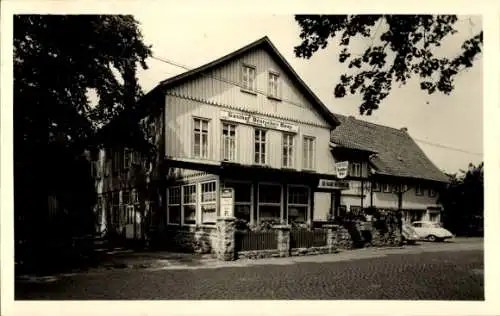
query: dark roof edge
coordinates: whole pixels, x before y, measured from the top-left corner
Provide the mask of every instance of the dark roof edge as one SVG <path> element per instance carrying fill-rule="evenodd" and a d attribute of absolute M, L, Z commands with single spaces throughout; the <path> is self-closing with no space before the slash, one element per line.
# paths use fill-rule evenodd
<path fill-rule="evenodd" d="M 183 81 L 199 73 L 213 68 L 222 63 L 226 62 L 243 53 L 253 48 L 266 44 L 277 57 L 282 66 L 299 84 L 300 88 L 302 88 L 313 102 L 313 103 L 317 104 L 319 111 L 327 121 L 330 124 L 334 127 L 338 126 L 340 122 L 337 118 L 303 81 L 283 56 L 272 43 L 267 35 L 257 40 L 235 51 L 210 62 L 194 69 L 190 70 L 168 79 L 161 81 L 157 87 L 164 89 L 172 85 L 181 83 Z M 156 87 L 150 91 L 151 92 L 156 89 Z"/>

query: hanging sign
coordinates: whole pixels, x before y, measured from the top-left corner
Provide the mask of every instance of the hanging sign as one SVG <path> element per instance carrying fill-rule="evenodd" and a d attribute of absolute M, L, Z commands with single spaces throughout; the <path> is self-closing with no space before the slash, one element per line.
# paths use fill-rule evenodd
<path fill-rule="evenodd" d="M 221 119 L 240 123 L 266 128 L 295 133 L 298 133 L 299 127 L 296 125 L 288 123 L 284 121 L 280 121 L 268 118 L 235 112 L 227 111 L 220 111 Z"/>
<path fill-rule="evenodd" d="M 340 179 L 344 179 L 347 176 L 348 172 L 348 168 L 349 164 L 348 161 L 341 161 L 343 162 L 339 162 L 335 163 L 337 177 Z"/>
<path fill-rule="evenodd" d="M 231 188 L 225 188 L 221 190 L 220 199 L 220 201 L 221 217 L 225 218 L 229 218 L 234 217 L 234 190 Z"/>

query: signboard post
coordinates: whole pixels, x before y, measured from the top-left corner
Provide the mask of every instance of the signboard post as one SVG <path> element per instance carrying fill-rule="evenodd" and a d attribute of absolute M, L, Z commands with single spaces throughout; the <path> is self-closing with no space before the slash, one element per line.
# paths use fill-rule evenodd
<path fill-rule="evenodd" d="M 221 211 L 220 216 L 223 218 L 230 218 L 234 217 L 234 190 L 231 188 L 225 188 L 221 190 L 220 197 L 220 207 Z"/>

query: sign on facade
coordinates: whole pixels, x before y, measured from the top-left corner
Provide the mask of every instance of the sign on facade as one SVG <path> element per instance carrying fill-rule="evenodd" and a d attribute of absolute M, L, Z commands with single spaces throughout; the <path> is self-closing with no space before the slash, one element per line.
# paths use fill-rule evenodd
<path fill-rule="evenodd" d="M 221 217 L 226 218 L 234 217 L 234 190 L 231 188 L 225 188 L 221 190 L 220 199 L 220 201 Z"/>
<path fill-rule="evenodd" d="M 349 164 L 348 161 L 341 161 L 343 162 L 338 162 L 335 164 L 337 177 L 340 179 L 342 179 L 346 177 L 348 173 L 348 168 Z"/>
<path fill-rule="evenodd" d="M 238 123 L 261 127 L 266 128 L 289 132 L 298 133 L 299 127 L 295 125 L 285 122 L 257 116 L 235 112 L 225 111 L 221 111 L 221 118 L 228 121 L 238 122 Z"/>
<path fill-rule="evenodd" d="M 319 181 L 318 188 L 325 189 L 331 189 L 348 190 L 349 188 L 349 182 L 347 181 L 332 180 L 326 179 L 320 179 Z"/>

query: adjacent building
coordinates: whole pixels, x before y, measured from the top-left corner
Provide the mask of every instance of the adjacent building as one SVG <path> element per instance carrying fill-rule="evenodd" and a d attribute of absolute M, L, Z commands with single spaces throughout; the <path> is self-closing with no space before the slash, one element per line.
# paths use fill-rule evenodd
<path fill-rule="evenodd" d="M 238 50 L 205 65 L 162 82 L 144 97 L 140 106 L 149 109 L 138 115 L 137 121 L 148 132 L 159 153 L 154 161 L 143 162 L 138 154 L 128 151 L 108 149 L 100 153 L 97 165 L 100 219 L 102 230 L 112 225 L 119 231 L 125 229 L 127 235 L 137 239 L 141 231 L 134 223 L 148 221 L 158 229 L 186 229 L 193 232 L 215 228 L 217 218 L 224 216 L 221 203 L 221 192 L 228 187 L 234 191 L 234 216 L 252 225 L 264 222 L 312 224 L 325 221 L 348 212 L 357 212 L 369 206 L 387 209 L 404 209 L 407 220 L 427 218 L 438 221 L 438 210 L 436 191 L 446 178 L 429 160 L 406 132 L 333 114 L 300 78 L 266 36 Z M 146 203 L 142 207 L 140 190 L 152 182 L 158 183 L 157 195 L 145 195 Z M 400 200 L 394 191 L 395 187 L 407 188 Z M 348 161 L 347 173 L 336 170 Z M 142 170 L 139 176 L 132 170 Z"/>

